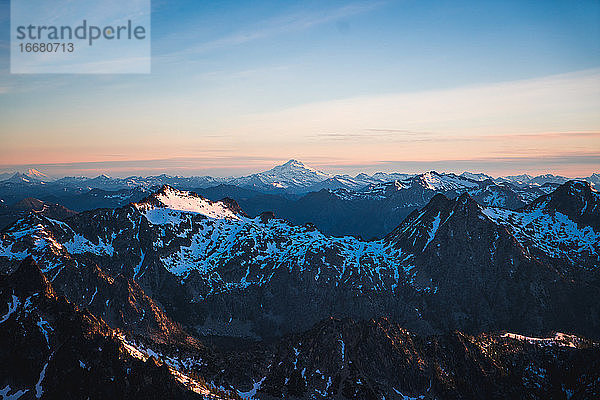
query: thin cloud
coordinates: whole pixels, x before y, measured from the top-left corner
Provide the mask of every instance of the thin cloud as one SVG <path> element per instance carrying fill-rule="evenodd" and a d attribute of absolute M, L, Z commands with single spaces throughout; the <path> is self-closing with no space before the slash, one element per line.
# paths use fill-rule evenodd
<path fill-rule="evenodd" d="M 364 129 L 365 132 L 369 132 L 390 133 L 396 134 L 411 135 L 432 134 L 436 134 L 432 132 L 418 131 L 403 129 L 398 129 L 376 128 L 367 128 L 369 129 Z"/>
<path fill-rule="evenodd" d="M 423 141 L 442 142 L 489 142 L 510 140 L 514 141 L 532 139 L 538 140 L 553 139 L 588 138 L 600 138 L 600 132 L 596 131 L 581 131 L 514 133 L 483 135 L 449 135 L 443 132 L 415 131 L 400 129 L 365 129 L 361 131 L 337 133 L 333 132 L 325 132 L 316 134 L 309 137 L 318 139 L 335 141 L 339 140 L 348 141 L 356 141 L 367 140 L 375 138 L 397 142 L 419 142 Z"/>
<path fill-rule="evenodd" d="M 434 135 L 440 135 L 440 133 L 422 131 L 418 131 L 402 129 L 386 129 L 371 128 L 353 132 L 325 132 L 316 134 L 311 136 L 312 138 L 337 141 L 338 140 L 350 141 L 354 140 L 356 141 L 373 139 L 374 138 L 395 141 L 416 141 L 435 140 Z"/>
<path fill-rule="evenodd" d="M 344 140 L 361 139 L 377 137 L 378 138 L 384 138 L 393 136 L 390 132 L 375 132 L 371 134 L 364 133 L 360 132 L 352 133 L 334 133 L 326 132 L 324 133 L 320 133 L 312 136 L 312 137 L 321 139 L 332 140 Z"/>
<path fill-rule="evenodd" d="M 244 44 L 258 40 L 277 36 L 288 33 L 306 30 L 313 27 L 370 11 L 380 7 L 388 2 L 368 2 L 351 4 L 335 9 L 317 13 L 299 13 L 283 16 L 258 24 L 256 29 L 238 32 L 227 36 L 205 42 L 195 46 L 189 47 L 181 51 L 159 55 L 159 57 L 164 58 L 183 56 L 197 55 L 220 49 Z"/>
<path fill-rule="evenodd" d="M 529 133 L 507 134 L 488 135 L 483 137 L 485 139 L 498 140 L 496 139 L 527 138 L 533 138 L 537 139 L 546 138 L 560 138 L 579 137 L 583 137 L 600 138 L 600 131 L 566 131 L 562 132 L 551 132 Z"/>

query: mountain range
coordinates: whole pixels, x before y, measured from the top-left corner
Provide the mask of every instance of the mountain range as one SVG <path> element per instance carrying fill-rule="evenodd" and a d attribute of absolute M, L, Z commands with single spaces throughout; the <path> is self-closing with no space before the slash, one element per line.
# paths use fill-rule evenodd
<path fill-rule="evenodd" d="M 184 189 L 202 188 L 225 184 L 256 190 L 263 193 L 278 193 L 299 194 L 317 191 L 324 189 L 347 189 L 351 190 L 362 189 L 368 186 L 393 181 L 402 181 L 415 176 L 416 174 L 378 172 L 372 175 L 360 173 L 355 176 L 326 173 L 312 168 L 297 160 L 293 159 L 276 166 L 269 170 L 241 177 L 222 177 L 196 176 L 188 177 L 164 175 L 143 177 L 139 176 L 132 176 L 124 178 L 118 178 L 102 175 L 94 178 L 78 177 L 65 177 L 58 179 L 51 179 L 45 174 L 33 168 L 29 168 L 26 172 L 4 173 L 0 175 L 0 182 L 39 184 L 47 184 L 51 183 L 65 187 L 112 190 L 140 187 L 149 188 L 166 184 Z M 496 183 L 512 183 L 516 185 L 536 185 L 541 186 L 547 183 L 562 184 L 572 178 L 549 174 L 534 176 L 526 174 L 494 178 L 483 173 L 462 172 L 461 177 L 476 181 L 492 180 Z M 574 178 L 587 181 L 593 185 L 600 184 L 600 175 L 596 173 L 588 177 Z M 451 176 L 455 174 L 441 174 Z"/>
<path fill-rule="evenodd" d="M 266 210 L 256 215 L 232 198 L 215 200 L 167 185 L 138 193 L 146 196 L 125 205 L 57 215 L 34 211 L 20 217 L 0 233 L 0 332 L 4 344 L 0 364 L 21 366 L 3 371 L 0 394 L 57 397 L 61 382 L 70 371 L 80 377 L 69 391 L 100 397 L 119 392 L 130 398 L 145 398 L 153 387 L 168 398 L 323 398 L 388 399 L 425 398 L 592 398 L 598 395 L 600 311 L 597 295 L 600 288 L 600 196 L 589 182 L 572 180 L 562 184 L 522 185 L 433 172 L 356 189 L 323 189 L 298 198 L 278 197 L 308 209 L 307 196 L 322 196 L 342 202 L 393 202 L 412 208 L 406 217 L 375 240 L 328 235 L 311 223 L 294 224 Z M 275 195 L 234 185 L 237 194 L 260 193 L 247 199 L 267 199 Z M 331 220 L 344 219 L 343 213 L 332 213 Z M 523 187 L 539 189 L 537 197 Z M 212 194 L 227 193 L 221 185 Z M 323 178 L 314 170 L 309 176 Z"/>
<path fill-rule="evenodd" d="M 191 190 L 215 201 L 227 197 L 234 199 L 252 217 L 268 211 L 295 224 L 314 223 L 317 228 L 326 234 L 338 236 L 353 235 L 365 238 L 381 238 L 399 224 L 413 211 L 426 205 L 437 192 L 453 198 L 467 192 L 482 205 L 516 209 L 553 190 L 568 179 L 552 175 L 531 176 L 523 175 L 495 179 L 485 174 L 464 173 L 460 175 L 432 171 L 416 175 L 393 173 L 359 174 L 355 176 L 327 174 L 308 167 L 296 160 L 291 160 L 270 170 L 240 178 L 180 177 L 163 175 L 144 177 L 112 178 L 104 175 L 94 178 L 63 178 L 56 180 L 39 180 L 40 172 L 33 170 L 24 175 L 18 174 L 0 183 L 0 207 L 4 206 L 2 227 L 17 219 L 19 214 L 9 208 L 25 198 L 36 198 L 48 204 L 57 204 L 77 212 L 95 209 L 120 207 L 142 199 L 165 184 L 181 190 Z M 585 179 L 594 187 L 598 182 L 599 176 L 594 174 Z"/>

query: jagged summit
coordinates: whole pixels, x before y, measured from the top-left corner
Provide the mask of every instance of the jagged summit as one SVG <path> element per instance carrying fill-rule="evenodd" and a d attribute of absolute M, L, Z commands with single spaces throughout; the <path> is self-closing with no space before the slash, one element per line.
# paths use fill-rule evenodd
<path fill-rule="evenodd" d="M 469 208 L 475 210 L 475 209 L 480 210 L 481 206 L 476 202 L 468 192 L 463 192 L 457 199 L 457 203 L 461 205 Z"/>
<path fill-rule="evenodd" d="M 448 222 L 453 218 L 462 221 L 473 221 L 477 222 L 478 216 L 483 216 L 479 205 L 467 192 L 454 199 L 449 199 L 442 194 L 438 193 L 431 199 L 427 205 L 420 210 L 416 210 L 407 217 L 399 226 L 386 236 L 385 242 L 390 244 L 397 248 L 401 248 L 405 251 L 418 252 L 425 250 L 435 237 L 440 227 Z"/>
<path fill-rule="evenodd" d="M 237 203 L 231 199 L 226 199 L 214 202 L 203 197 L 193 192 L 185 191 L 176 189 L 168 185 L 163 185 L 159 190 L 138 203 L 133 204 L 140 211 L 146 212 L 147 216 L 151 215 L 158 217 L 157 210 L 170 210 L 203 215 L 210 218 L 221 219 L 225 218 L 232 219 L 238 219 L 245 215 Z"/>
<path fill-rule="evenodd" d="M 541 197 L 536 200 L 524 208 L 531 211 L 538 209 L 543 209 L 550 212 L 558 212 L 564 214 L 574 221 L 580 223 L 584 223 L 593 227 L 596 231 L 600 231 L 600 195 L 597 191 L 593 189 L 590 183 L 582 180 L 572 180 L 563 184 L 550 194 Z"/>
<path fill-rule="evenodd" d="M 433 171 L 428 172 L 417 176 L 412 180 L 425 188 L 431 190 L 453 190 L 461 188 L 466 188 L 478 186 L 476 182 L 468 178 L 449 173 L 450 174 L 444 174 Z"/>
<path fill-rule="evenodd" d="M 385 197 L 398 191 L 413 192 L 413 197 L 408 203 L 419 203 L 418 197 L 423 199 L 423 191 L 432 192 L 453 192 L 457 194 L 467 190 L 476 189 L 482 185 L 484 181 L 477 181 L 467 177 L 461 176 L 451 173 L 440 173 L 436 171 L 430 171 L 425 173 L 404 178 L 404 179 L 378 183 L 369 185 L 359 192 L 362 196 L 380 196 Z M 428 195 L 432 197 L 433 193 Z"/>

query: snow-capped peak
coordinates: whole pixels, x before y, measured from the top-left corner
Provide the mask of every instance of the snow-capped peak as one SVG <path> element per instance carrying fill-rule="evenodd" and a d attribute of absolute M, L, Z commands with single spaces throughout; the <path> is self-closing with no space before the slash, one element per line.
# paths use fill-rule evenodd
<path fill-rule="evenodd" d="M 276 166 L 270 170 L 262 173 L 263 174 L 285 174 L 291 172 L 291 173 L 310 174 L 321 177 L 321 180 L 327 179 L 331 177 L 329 174 L 324 173 L 306 165 L 300 161 L 293 159 L 291 159 L 285 163 L 281 165 Z"/>
<path fill-rule="evenodd" d="M 308 168 L 300 161 L 295 159 L 291 159 L 286 162 L 287 163 L 282 164 L 282 166 L 294 166 L 302 168 Z"/>
<path fill-rule="evenodd" d="M 283 164 L 276 166 L 269 170 L 241 178 L 235 179 L 230 183 L 245 186 L 249 185 L 256 186 L 265 186 L 273 188 L 285 189 L 306 188 L 317 183 L 325 181 L 333 176 L 304 165 L 302 162 L 292 159 Z"/>
<path fill-rule="evenodd" d="M 26 175 L 31 178 L 39 180 L 47 180 L 50 178 L 45 174 L 43 173 L 38 170 L 33 168 L 29 168 L 25 174 Z"/>

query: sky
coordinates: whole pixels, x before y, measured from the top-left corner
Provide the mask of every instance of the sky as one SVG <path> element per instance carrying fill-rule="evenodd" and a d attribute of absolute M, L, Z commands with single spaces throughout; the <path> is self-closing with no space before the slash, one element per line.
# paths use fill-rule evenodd
<path fill-rule="evenodd" d="M 34 167 L 52 176 L 109 174 L 115 176 L 160 174 L 199 175 L 242 175 L 263 170 L 293 157 L 330 173 L 449 171 L 481 171 L 492 175 L 553 173 L 569 176 L 586 176 L 600 171 L 600 1 L 397 1 L 238 1 L 156 0 L 152 2 L 152 62 L 150 74 L 10 74 L 9 46 L 10 28 L 9 1 L 0 0 L 0 172 Z"/>

